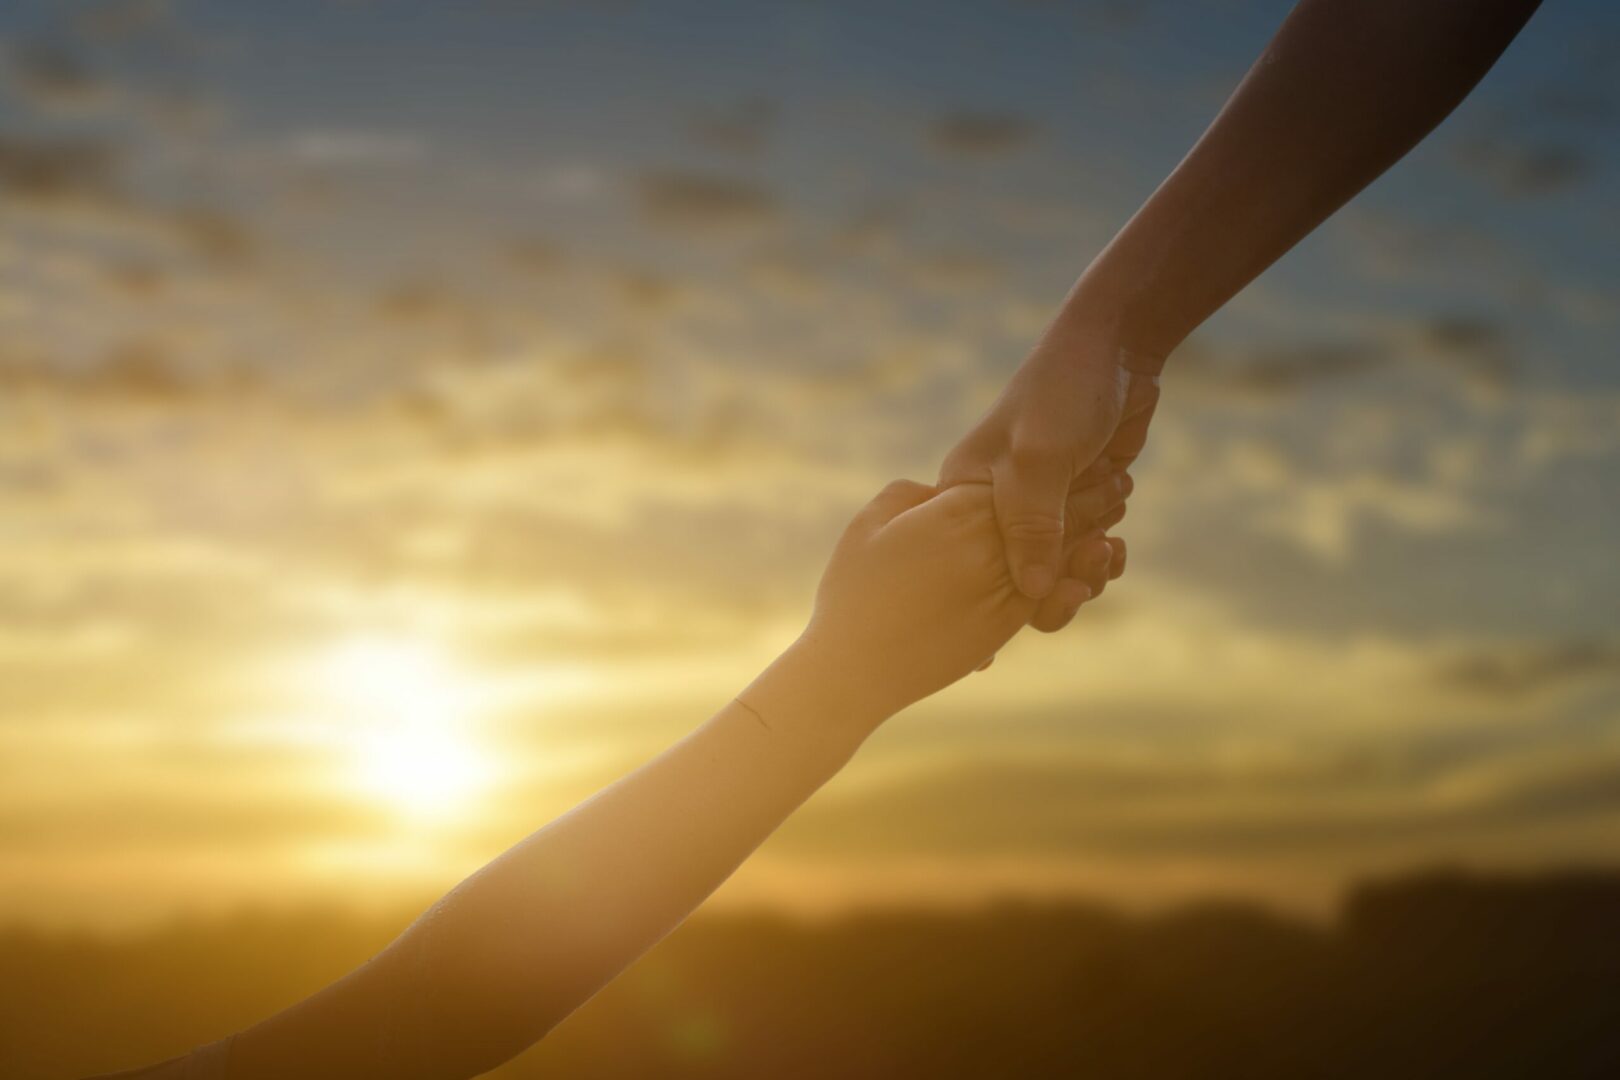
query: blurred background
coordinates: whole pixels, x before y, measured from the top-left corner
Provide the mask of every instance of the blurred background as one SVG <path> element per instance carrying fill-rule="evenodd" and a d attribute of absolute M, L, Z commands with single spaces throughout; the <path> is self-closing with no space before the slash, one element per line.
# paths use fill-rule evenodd
<path fill-rule="evenodd" d="M 1190 146 L 1292 5 L 1286 0 L 852 2 L 11 0 L 0 11 L 0 926 L 0 1071 L 23 1078 L 130 1064 L 220 1036 L 342 972 L 459 877 L 708 716 L 798 632 L 825 552 L 851 511 L 892 476 L 927 479 L 1028 350 L 1077 274 Z M 1109 1075 L 1184 1075 L 1322 1015 L 1351 1016 L 1387 991 L 1383 964 L 1455 930 L 1444 983 L 1413 1015 L 1483 999 L 1449 960 L 1531 933 L 1513 963 L 1566 962 L 1620 991 L 1620 959 L 1587 951 L 1620 911 L 1606 866 L 1620 863 L 1620 199 L 1620 11 L 1600 0 L 1564 0 L 1543 9 L 1485 83 L 1430 140 L 1242 295 L 1175 354 L 1127 520 L 1132 569 L 1062 635 L 1019 639 L 995 667 L 893 722 L 681 934 L 511 1075 L 792 1075 L 787 1047 L 807 1075 L 1030 1075 L 1111 1060 Z M 1600 1024 L 1510 964 L 1507 980 L 1595 1039 Z"/>

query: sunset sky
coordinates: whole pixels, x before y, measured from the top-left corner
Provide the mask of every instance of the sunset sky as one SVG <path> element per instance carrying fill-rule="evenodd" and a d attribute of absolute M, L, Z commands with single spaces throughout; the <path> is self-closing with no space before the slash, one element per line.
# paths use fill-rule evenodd
<path fill-rule="evenodd" d="M 1183 154 L 1292 5 L 1285 0 L 660 3 L 644 0 L 11 2 L 0 16 L 0 920 L 119 926 L 236 905 L 424 899 L 709 715 L 797 633 L 829 543 L 855 507 L 892 476 L 932 479 L 941 456 L 994 396 L 1083 266 Z M 1518 866 L 1615 861 L 1620 842 L 1620 8 L 1598 0 L 1554 0 L 1441 131 L 1253 286 L 1174 355 L 1127 519 L 1131 571 L 1060 636 L 1020 638 L 993 668 L 895 720 L 722 894 L 723 900 L 810 908 L 887 898 L 958 900 L 1006 890 L 1077 892 L 1144 906 L 1218 892 L 1320 911 L 1352 877 L 1434 862 Z"/>

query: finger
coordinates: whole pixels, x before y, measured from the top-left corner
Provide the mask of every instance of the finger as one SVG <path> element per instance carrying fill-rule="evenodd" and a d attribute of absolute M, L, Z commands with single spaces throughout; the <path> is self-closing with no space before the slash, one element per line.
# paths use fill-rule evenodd
<path fill-rule="evenodd" d="M 1094 528 L 1097 521 L 1122 503 L 1127 496 L 1133 483 L 1125 473 L 1115 473 L 1098 482 L 1078 490 L 1071 490 L 1066 502 L 1065 515 L 1066 531 L 1071 534 Z"/>
<path fill-rule="evenodd" d="M 1099 536 L 1082 550 L 1077 552 L 1071 565 L 1071 571 L 1085 582 L 1091 591 L 1093 600 L 1098 597 L 1106 590 L 1110 577 L 1113 548 L 1108 537 Z"/>
<path fill-rule="evenodd" d="M 1073 617 L 1079 606 L 1096 595 L 1097 586 L 1107 580 L 1107 567 L 1112 550 L 1103 536 L 1093 536 L 1089 542 L 1070 553 L 1066 561 L 1064 577 L 1052 594 L 1042 600 L 1030 622 L 1032 627 L 1043 632 L 1052 632 L 1065 626 Z M 1076 602 L 1073 595 L 1077 590 L 1071 586 L 1083 587 L 1085 595 Z"/>
<path fill-rule="evenodd" d="M 1102 534 L 1103 530 L 1102 521 L 1128 498 L 1134 490 L 1134 479 L 1127 473 L 1110 473 L 1104 479 L 1086 487 L 1085 492 L 1100 484 L 1118 484 L 1118 497 L 1093 498 L 1088 496 L 1085 506 L 1077 505 L 1082 488 L 1072 488 L 1065 520 L 1064 553 L 1065 559 L 1080 545 Z M 1085 511 L 1092 511 L 1091 516 L 1081 516 Z"/>
<path fill-rule="evenodd" d="M 1015 585 L 1027 596 L 1039 600 L 1050 594 L 1057 582 L 1062 545 L 1065 498 L 1071 471 L 1059 453 L 1015 453 L 1009 463 L 998 468 L 994 484 L 994 508 Z"/>
<path fill-rule="evenodd" d="M 1094 527 L 1098 530 L 1105 530 L 1118 524 L 1126 515 L 1128 508 L 1128 503 L 1122 502 L 1096 520 Z"/>
<path fill-rule="evenodd" d="M 1061 629 L 1069 623 L 1082 605 L 1091 598 L 1091 589 L 1086 583 L 1075 578 L 1065 577 L 1059 581 L 1051 594 L 1044 598 L 1030 622 L 1030 626 L 1041 632 L 1050 633 Z"/>
<path fill-rule="evenodd" d="M 938 489 L 919 482 L 901 479 L 890 482 L 858 512 L 853 523 L 868 531 L 874 531 L 906 511 L 926 502 L 938 493 Z"/>
<path fill-rule="evenodd" d="M 1071 480 L 1070 487 L 1071 491 L 1091 486 L 1102 482 L 1120 470 L 1112 462 L 1107 455 L 1106 449 L 1094 461 Z"/>
<path fill-rule="evenodd" d="M 1099 536 L 1080 553 L 1085 555 L 1085 563 L 1073 570 L 1092 592 L 1092 600 L 1102 595 L 1110 580 L 1110 571 L 1113 566 L 1113 546 L 1105 536 Z"/>
<path fill-rule="evenodd" d="M 1116 579 L 1122 575 L 1126 567 L 1127 549 L 1126 541 L 1122 538 L 1116 537 L 1108 537 L 1107 539 L 1113 550 L 1109 568 L 1109 575 L 1111 579 Z"/>

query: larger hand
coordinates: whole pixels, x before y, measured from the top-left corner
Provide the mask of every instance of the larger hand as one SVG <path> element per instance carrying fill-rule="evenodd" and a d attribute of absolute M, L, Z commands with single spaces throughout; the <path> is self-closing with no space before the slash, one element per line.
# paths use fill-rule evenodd
<path fill-rule="evenodd" d="M 1124 353 L 1105 332 L 1055 326 L 1011 380 L 987 414 L 947 456 L 940 473 L 941 487 L 973 482 L 993 484 L 996 517 L 1013 580 L 1027 597 L 1046 599 L 1064 573 L 1068 554 L 1089 533 L 1066 527 L 1080 517 L 1069 504 L 1073 494 L 1111 472 L 1120 476 L 1141 450 L 1158 396 L 1157 362 Z"/>

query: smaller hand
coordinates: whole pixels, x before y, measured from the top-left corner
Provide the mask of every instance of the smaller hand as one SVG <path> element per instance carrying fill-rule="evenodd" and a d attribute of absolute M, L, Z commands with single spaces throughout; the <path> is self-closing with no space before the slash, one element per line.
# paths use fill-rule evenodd
<path fill-rule="evenodd" d="M 986 485 L 962 485 L 944 492 L 914 481 L 894 481 L 858 512 L 836 545 L 818 590 L 812 617 L 798 645 L 819 657 L 829 677 L 859 689 L 868 704 L 888 715 L 949 685 L 982 665 L 1031 618 L 1037 605 L 1012 587 L 996 529 L 990 488 Z"/>
<path fill-rule="evenodd" d="M 858 712 L 888 715 L 987 665 L 998 649 L 1033 619 L 1041 629 L 1059 629 L 1106 583 L 1124 546 L 1102 535 L 1102 524 L 1120 513 L 1127 487 L 1106 482 L 1078 491 L 1071 500 L 1075 519 L 1091 528 L 1069 547 L 1069 572 L 1040 604 L 1014 589 L 1002 549 L 989 484 L 962 484 L 944 491 L 913 481 L 895 481 L 856 515 L 836 546 L 819 588 L 812 617 L 795 650 L 816 656 L 818 669 L 859 693 Z"/>

